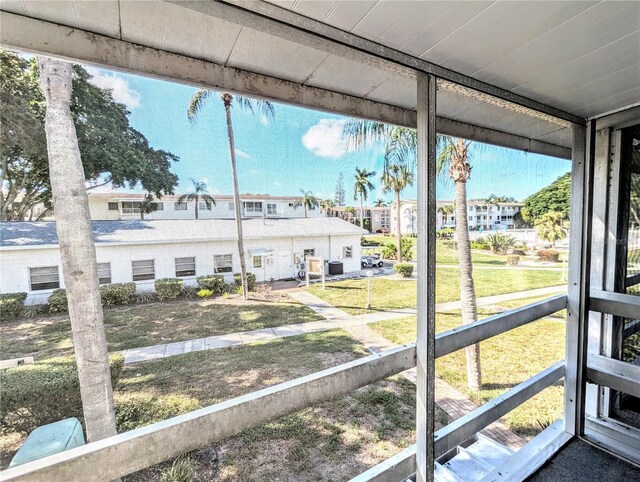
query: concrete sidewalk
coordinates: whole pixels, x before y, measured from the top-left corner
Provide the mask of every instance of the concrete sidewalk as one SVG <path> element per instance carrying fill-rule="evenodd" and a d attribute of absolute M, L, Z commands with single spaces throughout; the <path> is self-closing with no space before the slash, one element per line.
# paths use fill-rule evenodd
<path fill-rule="evenodd" d="M 239 345 L 337 329 L 347 329 L 381 321 L 410 316 L 416 314 L 416 308 L 405 308 L 367 313 L 362 315 L 352 316 L 306 291 L 300 290 L 291 290 L 288 294 L 293 298 L 302 303 L 323 316 L 326 320 L 292 324 L 271 328 L 260 329 L 157 345 L 130 349 L 122 352 L 126 364 L 146 361 L 198 351 L 214 350 Z M 515 299 L 563 293 L 563 287 L 552 287 L 481 298 L 478 299 L 478 306 L 484 306 Z M 460 302 L 450 302 L 436 304 L 436 310 L 441 311 L 460 309 Z"/>

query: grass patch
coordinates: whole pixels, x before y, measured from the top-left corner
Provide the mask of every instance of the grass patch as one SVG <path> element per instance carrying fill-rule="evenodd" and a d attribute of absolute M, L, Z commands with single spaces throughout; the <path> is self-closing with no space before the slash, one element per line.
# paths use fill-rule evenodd
<path fill-rule="evenodd" d="M 309 292 L 352 315 L 376 311 L 416 307 L 416 280 L 401 280 L 390 278 L 372 278 L 371 310 L 365 309 L 367 294 L 367 280 L 348 280 L 327 284 L 324 291 L 318 283 L 308 288 Z M 548 270 L 515 269 L 479 269 L 473 272 L 477 297 L 481 297 L 545 287 L 561 284 L 560 273 Z M 459 300 L 459 271 L 456 267 L 446 268 L 441 267 L 436 270 L 436 299 L 438 303 Z"/>
<path fill-rule="evenodd" d="M 272 302 L 251 300 L 247 301 L 235 298 L 200 301 L 179 300 L 172 302 L 144 304 L 105 309 L 105 325 L 109 350 L 113 351 L 250 330 L 318 320 L 323 318 L 310 309 L 287 297 L 288 301 Z M 39 359 L 72 354 L 73 350 L 70 323 L 68 315 L 56 316 L 43 315 L 35 318 L 25 318 L 0 325 L 0 333 L 2 358 L 12 358 L 22 356 L 34 356 Z"/>
<path fill-rule="evenodd" d="M 214 469 L 203 459 L 198 468 L 200 480 L 277 480 L 285 474 L 299 480 L 347 480 L 415 442 L 415 386 L 404 378 L 396 376 L 275 420 L 214 444 L 220 457 Z M 334 330 L 209 352 L 197 352 L 125 367 L 116 395 L 138 393 L 152 395 L 168 393 L 195 398 L 204 406 L 241 395 L 367 355 L 367 351 L 344 331 Z M 125 478 L 128 482 L 142 480 L 160 480 L 161 472 L 171 465 L 164 464 Z M 437 420 L 441 427 L 448 422 L 446 415 L 439 411 Z"/>
<path fill-rule="evenodd" d="M 483 387 L 478 393 L 468 390 L 466 382 L 466 365 L 464 349 L 436 360 L 436 371 L 438 376 L 479 404 L 486 402 L 564 358 L 565 340 L 565 325 L 555 319 L 547 318 L 510 331 L 481 343 L 481 364 Z M 555 385 L 535 396 L 532 400 L 509 413 L 505 418 L 511 429 L 522 437 L 530 438 L 541 431 L 540 422 L 557 419 L 562 415 L 563 399 L 563 386 Z M 369 325 L 376 331 L 386 338 L 398 344 L 403 344 L 416 341 L 416 316 L 410 317 L 384 321 Z M 442 332 L 459 326 L 461 321 L 459 312 L 437 313 L 436 320 L 436 332 Z M 480 316 L 485 317 L 494 314 L 500 310 L 480 309 Z"/>

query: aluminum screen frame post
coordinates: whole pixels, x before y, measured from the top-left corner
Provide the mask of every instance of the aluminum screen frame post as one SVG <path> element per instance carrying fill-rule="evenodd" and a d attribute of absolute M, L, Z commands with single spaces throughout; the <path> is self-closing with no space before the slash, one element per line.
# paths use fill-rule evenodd
<path fill-rule="evenodd" d="M 417 239 L 417 333 L 416 432 L 416 482 L 430 482 L 434 481 L 435 381 L 435 308 L 436 214 L 436 79 L 433 75 L 422 74 L 417 76 L 417 198 L 418 202 Z"/>

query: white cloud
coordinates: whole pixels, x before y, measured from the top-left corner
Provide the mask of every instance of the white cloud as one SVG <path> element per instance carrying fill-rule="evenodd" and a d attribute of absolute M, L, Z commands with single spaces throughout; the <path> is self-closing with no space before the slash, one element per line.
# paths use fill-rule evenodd
<path fill-rule="evenodd" d="M 250 155 L 247 153 L 241 150 L 236 148 L 235 151 L 237 156 L 241 158 L 248 159 L 250 158 Z"/>
<path fill-rule="evenodd" d="M 302 142 L 305 147 L 317 156 L 336 159 L 351 151 L 343 137 L 342 132 L 345 120 L 335 119 L 320 119 L 318 123 L 310 127 L 302 137 Z"/>
<path fill-rule="evenodd" d="M 139 107 L 141 98 L 140 93 L 131 88 L 127 80 L 114 73 L 108 73 L 92 67 L 87 67 L 86 70 L 92 77 L 89 81 L 98 87 L 111 90 L 113 98 L 118 102 L 125 104 L 129 109 L 133 109 Z"/>

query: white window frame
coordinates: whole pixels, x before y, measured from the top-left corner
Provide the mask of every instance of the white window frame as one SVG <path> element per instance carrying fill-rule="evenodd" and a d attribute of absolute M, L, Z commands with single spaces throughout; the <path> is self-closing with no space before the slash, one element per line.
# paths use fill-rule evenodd
<path fill-rule="evenodd" d="M 111 266 L 111 262 L 105 262 L 103 263 L 97 263 L 97 268 L 98 280 L 100 285 L 108 284 L 112 284 Z"/>
<path fill-rule="evenodd" d="M 119 203 L 117 202 L 108 202 L 108 211 L 119 211 Z M 113 207 L 115 204 L 115 210 Z"/>
<path fill-rule="evenodd" d="M 164 202 L 154 202 L 153 205 L 154 207 L 154 211 L 164 211 Z"/>
<path fill-rule="evenodd" d="M 54 266 L 36 267 L 29 267 L 29 285 L 30 291 L 43 291 L 52 290 L 60 288 L 60 284 L 59 265 Z M 51 277 L 52 281 L 40 280 L 35 284 L 38 285 L 56 285 L 54 286 L 34 287 L 34 281 L 34 276 L 44 278 L 48 276 Z M 38 269 L 42 272 L 37 273 Z M 48 273 L 43 270 L 49 270 Z"/>
<path fill-rule="evenodd" d="M 233 273 L 233 254 L 221 254 L 219 255 L 214 255 L 214 273 L 216 274 Z"/>
<path fill-rule="evenodd" d="M 267 203 L 267 215 L 277 215 L 277 204 L 275 203 Z"/>
<path fill-rule="evenodd" d="M 175 276 L 178 278 L 184 277 L 195 276 L 196 274 L 196 257 L 179 257 L 174 259 L 175 267 Z"/>
<path fill-rule="evenodd" d="M 309 257 L 314 257 L 316 256 L 315 252 L 316 252 L 315 248 L 312 248 L 308 249 L 304 249 L 303 252 L 303 259 L 306 260 L 308 256 Z"/>
<path fill-rule="evenodd" d="M 235 206 L 234 202 L 229 202 L 228 205 L 228 210 L 233 211 L 235 210 Z"/>
<path fill-rule="evenodd" d="M 132 281 L 146 281 L 155 279 L 155 259 L 148 259 L 146 260 L 138 260 L 132 261 Z M 141 273 L 136 274 L 136 269 L 142 272 L 143 268 L 147 269 Z M 134 266 L 137 262 L 140 266 Z M 141 264 L 146 262 L 146 266 Z M 150 271 L 148 268 L 151 267 Z"/>
<path fill-rule="evenodd" d="M 141 211 L 141 202 L 139 201 L 123 201 L 121 202 L 122 206 L 122 213 L 125 214 L 139 214 Z"/>
<path fill-rule="evenodd" d="M 263 212 L 263 202 L 259 201 L 244 201 L 243 204 L 243 208 L 245 213 L 249 213 L 258 214 Z"/>
<path fill-rule="evenodd" d="M 353 246 L 344 246 L 343 249 L 343 258 L 345 259 L 349 259 L 353 258 Z"/>
<path fill-rule="evenodd" d="M 177 211 L 187 211 L 188 209 L 188 203 L 186 202 L 174 202 L 174 210 Z"/>
<path fill-rule="evenodd" d="M 264 267 L 264 265 L 263 256 L 259 255 L 261 256 L 253 256 L 252 259 L 252 264 L 254 269 L 260 269 Z"/>

